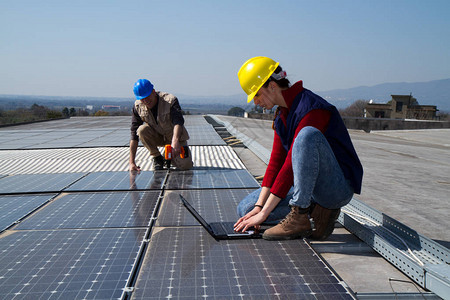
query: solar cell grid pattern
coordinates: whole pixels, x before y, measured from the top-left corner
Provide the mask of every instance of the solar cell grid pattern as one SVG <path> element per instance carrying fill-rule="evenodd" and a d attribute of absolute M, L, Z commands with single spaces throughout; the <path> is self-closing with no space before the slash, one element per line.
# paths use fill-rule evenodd
<path fill-rule="evenodd" d="M 183 124 L 187 127 L 194 126 L 209 125 L 209 124 L 202 115 L 186 115 L 188 116 L 184 116 L 185 120 L 185 124 Z"/>
<path fill-rule="evenodd" d="M 49 195 L 20 195 L 0 196 L 0 232 L 4 230 L 16 222 L 20 220 L 31 212 L 45 203 L 51 199 L 57 194 L 51 194 Z"/>
<path fill-rule="evenodd" d="M 116 190 L 161 189 L 166 175 L 167 171 L 145 171 L 139 173 L 133 172 L 123 171 L 121 172 L 98 172 L 90 173 L 64 190 L 67 191 L 102 191 L 106 190 L 111 191 Z"/>
<path fill-rule="evenodd" d="M 94 129 L 90 128 L 90 130 L 82 129 L 61 130 L 57 128 L 42 130 L 25 130 L 23 127 L 19 130 L 0 131 L 2 135 L 0 139 L 0 149 L 33 149 L 56 148 L 85 147 L 121 146 L 128 146 L 130 134 L 128 126 L 121 129 Z"/>
<path fill-rule="evenodd" d="M 14 232 L 2 238 L 0 245 L 0 299 L 111 299 L 120 297 L 139 250 L 146 229 L 104 229 L 102 230 L 27 231 Z"/>
<path fill-rule="evenodd" d="M 21 125 L 0 129 L 1 134 L 0 141 L 0 149 L 34 149 L 57 148 L 84 147 L 108 147 L 128 146 L 130 138 L 130 127 L 131 121 L 130 117 L 107 118 L 87 117 L 83 118 L 73 118 L 66 120 L 59 120 L 30 124 Z M 190 136 L 189 145 L 227 145 L 215 131 L 213 127 L 201 116 L 190 116 L 185 118 L 185 124 Z"/>
<path fill-rule="evenodd" d="M 201 228 L 195 227 L 183 227 L 179 228 L 159 228 L 152 236 L 147 254 L 133 293 L 133 299 L 203 299 L 207 298 L 226 299 L 354 299 L 347 289 L 319 258 L 305 241 L 299 240 L 276 242 L 269 242 L 262 240 L 246 240 L 224 241 L 217 242 Z"/>
<path fill-rule="evenodd" d="M 200 225 L 181 203 L 179 195 L 181 194 L 199 213 L 207 222 L 235 222 L 238 218 L 236 208 L 239 202 L 255 189 L 224 189 L 220 190 L 212 189 L 210 190 L 194 190 L 166 191 L 164 196 L 156 224 L 156 226 L 175 226 Z"/>
<path fill-rule="evenodd" d="M 55 174 L 49 173 L 47 174 L 25 174 L 13 175 L 6 177 L 0 179 L 0 194 L 17 193 L 46 192 L 56 192 L 61 191 L 65 188 L 83 177 L 87 173 L 67 173 Z"/>
<path fill-rule="evenodd" d="M 18 125 L 0 128 L 0 133 L 5 131 L 18 130 L 24 130 L 28 131 L 39 130 L 53 130 L 58 129 L 59 131 L 63 130 L 92 129 L 90 130 L 101 129 L 112 129 L 129 128 L 131 121 L 130 116 L 116 116 L 114 117 L 72 117 L 68 119 L 57 120 Z"/>
<path fill-rule="evenodd" d="M 122 227 L 120 228 L 130 227 L 147 226 L 154 211 L 160 192 L 156 191 L 138 192 L 95 193 L 67 194 L 53 201 L 15 227 L 16 230 L 36 229 L 95 228 Z"/>
<path fill-rule="evenodd" d="M 185 126 L 190 136 L 188 143 L 190 145 L 226 145 L 223 139 L 219 136 L 215 130 L 210 124 L 207 123 L 203 125 L 191 126 Z"/>
<path fill-rule="evenodd" d="M 205 169 L 201 170 L 197 169 L 192 169 L 194 170 L 172 172 L 169 177 L 166 186 L 167 189 L 189 189 L 202 188 L 206 189 L 225 188 L 259 188 L 259 185 L 250 173 L 245 169 L 240 170 L 230 169 Z"/>

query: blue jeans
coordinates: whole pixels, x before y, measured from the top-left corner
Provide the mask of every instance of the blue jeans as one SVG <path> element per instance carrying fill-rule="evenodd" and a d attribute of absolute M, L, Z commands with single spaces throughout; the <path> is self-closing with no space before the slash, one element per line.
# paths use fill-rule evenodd
<path fill-rule="evenodd" d="M 282 199 L 265 221 L 266 224 L 276 224 L 286 216 L 290 211 L 290 206 L 298 206 L 302 208 L 308 208 L 312 203 L 316 203 L 326 208 L 333 209 L 339 208 L 349 203 L 353 196 L 354 191 L 349 180 L 346 179 L 328 142 L 325 137 L 320 131 L 313 127 L 304 127 L 297 136 L 292 147 L 292 164 L 294 179 L 294 183 L 285 198 Z M 238 215 L 242 217 L 253 209 L 261 191 L 261 187 L 247 196 L 240 202 L 237 208 Z"/>

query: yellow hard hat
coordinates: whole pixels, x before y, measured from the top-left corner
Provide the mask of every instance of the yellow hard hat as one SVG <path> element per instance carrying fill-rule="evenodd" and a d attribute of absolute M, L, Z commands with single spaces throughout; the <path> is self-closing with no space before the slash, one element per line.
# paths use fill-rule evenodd
<path fill-rule="evenodd" d="M 247 101 L 248 103 L 251 102 L 255 95 L 263 85 L 270 77 L 276 69 L 278 67 L 279 63 L 267 57 L 260 56 L 254 57 L 248 60 L 243 64 L 238 72 L 238 77 L 242 88 L 248 96 Z"/>

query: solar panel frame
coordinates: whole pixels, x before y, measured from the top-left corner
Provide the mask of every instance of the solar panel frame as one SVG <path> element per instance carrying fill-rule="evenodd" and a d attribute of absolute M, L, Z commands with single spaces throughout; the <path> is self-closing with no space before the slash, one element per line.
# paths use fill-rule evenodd
<path fill-rule="evenodd" d="M 179 189 L 207 189 L 230 188 L 259 188 L 259 184 L 251 174 L 245 169 L 219 169 L 206 168 L 204 169 L 196 169 L 184 171 L 171 172 L 166 183 L 166 189 L 172 190 Z"/>
<path fill-rule="evenodd" d="M 149 225 L 150 220 L 154 213 L 160 193 L 160 191 L 147 191 L 143 192 L 135 191 L 130 192 L 116 192 L 110 193 L 106 192 L 90 193 L 73 193 L 65 194 L 53 201 L 43 208 L 13 228 L 16 230 L 34 230 L 63 229 L 114 228 L 145 227 Z"/>
<path fill-rule="evenodd" d="M 138 174 L 135 172 L 124 171 L 110 172 L 93 172 L 88 174 L 83 178 L 64 189 L 64 191 L 108 191 L 139 190 L 161 190 L 167 171 L 162 170 L 160 171 L 143 171 Z"/>

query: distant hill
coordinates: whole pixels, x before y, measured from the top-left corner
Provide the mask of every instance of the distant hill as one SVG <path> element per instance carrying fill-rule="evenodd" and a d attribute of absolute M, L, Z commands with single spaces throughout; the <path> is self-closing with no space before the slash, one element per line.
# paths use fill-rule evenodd
<path fill-rule="evenodd" d="M 373 100 L 374 102 L 385 103 L 391 100 L 391 95 L 395 95 L 402 94 L 407 95 L 412 94 L 421 105 L 435 105 L 439 110 L 450 112 L 450 78 L 436 81 L 409 83 L 404 82 L 398 83 L 386 83 L 373 86 L 363 86 L 346 89 L 340 89 L 325 91 L 312 91 L 323 97 L 338 108 L 344 108 L 350 105 L 357 100 Z M 253 102 L 247 105 L 245 93 L 235 95 L 210 97 L 199 96 L 197 97 L 185 95 L 177 95 L 181 102 L 185 104 L 191 104 L 200 102 L 204 105 L 211 104 L 221 104 L 241 107 L 248 110 L 254 106 Z"/>
<path fill-rule="evenodd" d="M 338 108 L 344 108 L 351 104 L 355 101 L 360 99 L 365 100 L 372 100 L 378 103 L 385 103 L 391 100 L 391 95 L 408 95 L 412 93 L 412 96 L 417 99 L 420 105 L 435 105 L 441 111 L 450 111 L 450 79 L 445 79 L 441 80 L 438 80 L 426 82 L 406 83 L 407 82 L 395 83 L 386 83 L 373 86 L 363 86 L 346 89 L 339 89 L 327 91 L 318 91 L 317 93 Z"/>
<path fill-rule="evenodd" d="M 357 100 L 372 100 L 379 103 L 385 103 L 391 100 L 391 95 L 396 95 L 400 94 L 407 95 L 411 93 L 421 105 L 436 105 L 439 111 L 450 112 L 450 79 L 445 79 L 426 82 L 406 83 L 386 83 L 373 86 L 363 86 L 346 89 L 340 89 L 325 91 L 313 91 L 326 99 L 338 108 L 344 108 L 350 105 Z M 38 96 L 0 95 L 0 109 L 12 109 L 18 106 L 30 106 L 34 103 L 51 107 L 54 106 L 84 106 L 90 104 L 98 105 L 115 103 L 116 104 L 130 109 L 134 101 L 133 97 L 126 98 L 96 97 L 72 97 Z M 232 107 L 237 106 L 249 111 L 254 107 L 254 102 L 247 104 L 245 95 L 243 92 L 239 94 L 227 96 L 193 96 L 180 94 L 176 94 L 180 102 L 183 109 L 192 113 L 225 113 Z"/>

